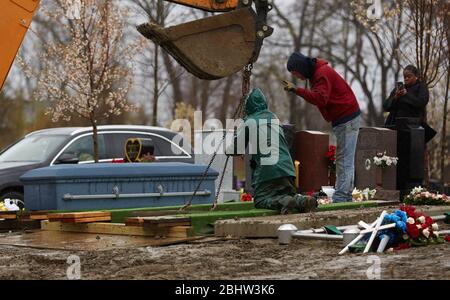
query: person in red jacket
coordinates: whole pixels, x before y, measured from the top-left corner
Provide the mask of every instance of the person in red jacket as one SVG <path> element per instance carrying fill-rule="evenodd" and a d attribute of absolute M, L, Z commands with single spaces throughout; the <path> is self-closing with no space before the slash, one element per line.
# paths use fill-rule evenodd
<path fill-rule="evenodd" d="M 298 88 L 288 81 L 284 81 L 285 90 L 294 93 L 313 105 L 317 106 L 323 117 L 326 121 L 332 123 L 333 131 L 336 136 L 337 141 L 336 160 L 336 191 L 333 197 L 333 202 L 348 202 L 352 201 L 352 192 L 354 185 L 354 160 L 361 119 L 361 111 L 355 95 L 348 83 L 332 68 L 326 60 L 308 57 L 300 53 L 296 52 L 291 55 L 287 63 L 287 68 L 290 73 L 301 80 L 308 80 L 310 84 L 310 89 Z"/>

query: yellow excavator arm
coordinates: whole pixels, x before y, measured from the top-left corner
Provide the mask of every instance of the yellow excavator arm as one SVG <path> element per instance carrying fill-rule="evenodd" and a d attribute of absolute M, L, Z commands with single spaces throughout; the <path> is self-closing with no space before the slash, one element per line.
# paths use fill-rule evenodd
<path fill-rule="evenodd" d="M 31 24 L 33 16 L 38 8 L 40 0 L 2 0 L 0 7 L 0 92 L 19 49 L 28 30 Z"/>

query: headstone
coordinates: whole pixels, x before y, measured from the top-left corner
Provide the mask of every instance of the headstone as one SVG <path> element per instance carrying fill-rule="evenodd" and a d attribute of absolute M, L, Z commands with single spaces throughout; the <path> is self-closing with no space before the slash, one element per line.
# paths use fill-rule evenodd
<path fill-rule="evenodd" d="M 397 157 L 397 132 L 384 128 L 361 128 L 359 134 L 356 151 L 355 160 L 355 187 L 359 189 L 371 188 L 372 189 L 378 188 L 376 198 L 379 200 L 397 200 L 399 196 L 396 186 L 397 176 L 397 167 L 393 165 L 382 170 L 382 181 L 381 188 L 377 186 L 377 171 L 378 167 L 374 164 L 373 159 L 377 154 L 386 152 L 386 155 L 392 157 Z"/>
<path fill-rule="evenodd" d="M 419 119 L 411 118 L 397 118 L 395 130 L 397 131 L 397 141 L 399 149 L 398 154 L 399 160 L 397 182 L 397 188 L 401 191 L 403 195 L 407 194 L 414 187 L 423 185 L 424 175 L 424 162 L 425 140 L 425 131 Z"/>
<path fill-rule="evenodd" d="M 221 194 L 219 195 L 218 202 L 222 203 L 234 200 L 239 203 L 240 199 L 239 193 L 233 189 L 233 158 L 230 156 L 225 173 L 221 189 Z M 208 130 L 206 131 L 195 131 L 195 146 L 197 150 L 199 143 L 204 143 L 209 144 L 208 141 L 221 141 L 226 130 Z M 220 148 L 221 154 L 217 154 L 211 167 L 219 173 L 219 175 L 215 182 L 216 191 L 218 191 L 221 178 L 227 158 L 228 157 L 224 154 L 227 144 L 225 140 Z M 204 153 L 203 150 L 201 154 L 195 154 L 195 164 L 202 165 L 208 165 L 212 159 L 213 153 Z M 234 131 L 231 130 L 227 132 L 227 138 L 234 136 Z M 220 145 L 213 145 L 215 150 Z M 226 199 L 224 199 L 224 195 L 226 195 Z"/>
<path fill-rule="evenodd" d="M 302 193 L 308 192 L 312 190 L 320 190 L 322 186 L 328 186 L 328 163 L 325 156 L 329 147 L 329 136 L 328 134 L 316 131 L 298 131 L 295 136 L 295 160 L 300 161 L 299 174 L 299 188 Z"/>
<path fill-rule="evenodd" d="M 291 157 L 294 159 L 295 155 L 295 136 L 296 132 L 295 129 L 295 125 L 287 124 L 286 125 L 282 125 L 283 132 L 288 146 Z"/>

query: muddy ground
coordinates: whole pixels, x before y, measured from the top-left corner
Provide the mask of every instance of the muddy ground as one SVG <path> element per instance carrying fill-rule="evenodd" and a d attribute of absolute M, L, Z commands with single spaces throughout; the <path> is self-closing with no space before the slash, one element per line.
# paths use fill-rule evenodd
<path fill-rule="evenodd" d="M 81 272 L 81 279 L 193 279 L 197 280 L 210 279 L 237 279 L 242 280 L 277 279 L 377 279 L 377 265 L 381 271 L 380 279 L 450 279 L 450 243 L 406 250 L 374 256 L 358 254 L 336 255 L 342 249 L 341 242 L 307 241 L 295 240 L 290 246 L 280 246 L 274 239 L 244 240 L 218 240 L 213 237 L 202 240 L 180 245 L 101 251 L 78 251 L 46 250 L 7 246 L 0 246 L 0 279 L 67 279 L 68 257 L 75 254 L 80 258 Z"/>

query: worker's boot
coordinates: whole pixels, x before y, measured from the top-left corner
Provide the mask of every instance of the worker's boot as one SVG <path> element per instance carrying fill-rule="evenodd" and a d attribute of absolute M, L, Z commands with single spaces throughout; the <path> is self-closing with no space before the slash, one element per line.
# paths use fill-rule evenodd
<path fill-rule="evenodd" d="M 301 213 L 306 213 L 313 212 L 317 209 L 318 205 L 318 202 L 316 198 L 314 197 L 300 195 L 296 195 L 295 197 L 298 203 L 299 210 L 297 210 Z"/>
<path fill-rule="evenodd" d="M 297 201 L 296 200 L 293 196 L 287 196 L 278 202 L 282 205 L 281 211 L 280 209 L 280 214 L 283 215 L 290 214 L 288 213 L 298 212 L 299 208 L 300 208 Z"/>

